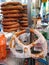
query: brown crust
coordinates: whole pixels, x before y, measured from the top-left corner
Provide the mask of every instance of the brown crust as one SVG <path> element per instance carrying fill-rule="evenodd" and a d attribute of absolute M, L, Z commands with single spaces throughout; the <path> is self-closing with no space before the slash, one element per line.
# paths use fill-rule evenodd
<path fill-rule="evenodd" d="M 23 5 L 19 2 L 7 2 L 5 3 L 4 3 L 0 6 L 3 7 L 9 5 Z"/>
<path fill-rule="evenodd" d="M 26 27 L 24 26 L 28 27 L 28 23 L 22 23 L 24 24 L 19 24 L 24 27 Z"/>
<path fill-rule="evenodd" d="M 9 14 L 7 15 L 7 14 L 2 16 L 5 18 L 5 17 L 10 18 L 15 18 L 22 17 L 22 14 Z"/>
<path fill-rule="evenodd" d="M 27 17 L 23 17 L 22 20 L 23 21 L 28 21 L 28 18 Z"/>
<path fill-rule="evenodd" d="M 2 24 L 5 25 L 13 25 L 18 23 L 19 22 L 15 22 L 9 21 L 11 22 L 4 22 L 3 20 Z"/>
<path fill-rule="evenodd" d="M 23 17 L 27 17 L 27 14 L 23 14 L 22 13 Z"/>
<path fill-rule="evenodd" d="M 19 24 L 16 24 L 12 25 L 6 25 L 8 26 L 3 25 L 3 28 L 5 29 L 8 28 L 6 29 L 11 28 L 18 28 L 19 26 Z"/>
<path fill-rule="evenodd" d="M 16 21 L 19 19 L 13 18 L 3 18 L 4 23 L 5 22 L 8 22 L 13 21 L 11 22 Z"/>
<path fill-rule="evenodd" d="M 7 7 L 1 7 L 1 10 L 5 11 L 12 10 L 22 10 L 23 9 L 22 6 L 11 6 Z"/>
<path fill-rule="evenodd" d="M 4 33 L 5 32 L 9 32 L 16 31 L 18 30 L 18 28 L 6 29 L 3 28 Z"/>
<path fill-rule="evenodd" d="M 20 11 L 18 10 L 11 10 L 9 11 L 2 11 L 1 14 L 11 14 L 20 13 Z"/>

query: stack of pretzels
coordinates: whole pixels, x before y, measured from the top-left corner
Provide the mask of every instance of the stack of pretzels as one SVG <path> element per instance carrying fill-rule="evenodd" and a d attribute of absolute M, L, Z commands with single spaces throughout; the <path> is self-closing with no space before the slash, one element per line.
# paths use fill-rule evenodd
<path fill-rule="evenodd" d="M 19 27 L 19 22 L 18 24 L 19 18 L 23 17 L 22 16 L 21 12 L 22 8 L 22 4 L 18 2 L 5 2 L 7 3 L 3 3 L 1 6 L 1 8 L 2 12 L 1 12 L 3 15 L 3 22 L 2 20 L 3 30 L 4 32 L 8 32 L 17 31 Z"/>
<path fill-rule="evenodd" d="M 22 5 L 23 7 L 22 13 L 23 17 L 21 19 L 20 30 L 23 30 L 27 28 L 28 26 L 28 22 L 27 11 L 27 5 Z"/>

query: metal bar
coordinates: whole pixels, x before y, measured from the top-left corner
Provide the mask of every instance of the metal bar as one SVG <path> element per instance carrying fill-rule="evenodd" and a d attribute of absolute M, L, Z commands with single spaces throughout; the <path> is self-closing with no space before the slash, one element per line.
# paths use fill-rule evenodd
<path fill-rule="evenodd" d="M 33 0 L 28 0 L 28 6 L 26 7 L 28 7 L 27 11 L 28 9 L 27 13 L 28 11 L 28 27 L 31 28 L 32 27 L 32 23 L 31 14 L 31 1 Z"/>
<path fill-rule="evenodd" d="M 28 27 L 31 28 L 32 28 L 32 24 L 31 13 L 31 4 L 32 0 L 28 0 L 28 6 L 26 7 L 28 7 L 27 11 L 28 9 L 27 13 L 28 11 Z M 30 58 L 28 62 L 29 62 L 28 65 L 35 65 L 35 60 L 31 58 Z M 30 34 L 30 44 L 32 41 L 32 34 Z"/>

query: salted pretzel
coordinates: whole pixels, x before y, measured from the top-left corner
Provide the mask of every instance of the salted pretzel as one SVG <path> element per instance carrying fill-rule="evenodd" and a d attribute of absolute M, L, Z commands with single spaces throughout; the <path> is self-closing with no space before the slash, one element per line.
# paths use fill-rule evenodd
<path fill-rule="evenodd" d="M 20 5 L 16 6 L 12 6 L 6 7 L 1 7 L 2 12 L 3 11 L 14 10 L 22 10 L 23 9 L 22 6 L 18 6 Z"/>
<path fill-rule="evenodd" d="M 9 46 L 13 54 L 18 58 L 30 58 L 28 57 L 37 58 L 42 58 L 46 56 L 47 54 L 47 43 L 45 39 L 40 32 L 39 32 L 35 29 L 30 29 L 30 32 L 36 34 L 38 37 L 38 39 L 30 44 L 28 45 L 24 45 L 18 38 L 20 35 L 26 32 L 26 30 L 23 30 L 19 32 L 16 32 L 11 39 L 10 42 Z M 35 54 L 31 53 L 31 52 L 30 48 L 36 46 L 36 44 L 37 44 L 40 43 L 42 44 L 42 49 L 40 53 Z M 16 46 L 14 42 L 15 42 L 22 48 L 23 52 L 21 53 L 17 52 L 15 48 L 15 46 Z"/>

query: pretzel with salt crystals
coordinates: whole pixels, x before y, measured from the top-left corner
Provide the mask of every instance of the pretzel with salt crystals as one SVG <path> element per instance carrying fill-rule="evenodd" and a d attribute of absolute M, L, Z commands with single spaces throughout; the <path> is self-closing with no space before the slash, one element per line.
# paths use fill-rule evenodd
<path fill-rule="evenodd" d="M 32 33 L 35 33 L 38 37 L 38 39 L 30 44 L 29 45 L 25 45 L 18 39 L 19 35 L 20 35 L 26 32 L 26 30 L 23 30 L 19 32 L 16 32 L 11 39 L 10 42 L 9 46 L 13 54 L 18 58 L 30 58 L 28 57 L 37 58 L 42 58 L 46 56 L 47 54 L 47 43 L 45 39 L 40 32 L 39 32 L 35 29 L 30 29 L 31 34 Z M 30 48 L 36 46 L 36 44 L 37 44 L 40 43 L 42 44 L 42 49 L 40 53 L 36 54 L 31 53 L 31 52 Z M 14 42 L 15 40 L 17 44 L 22 48 L 23 52 L 22 53 L 18 53 L 15 48 L 15 44 Z"/>

